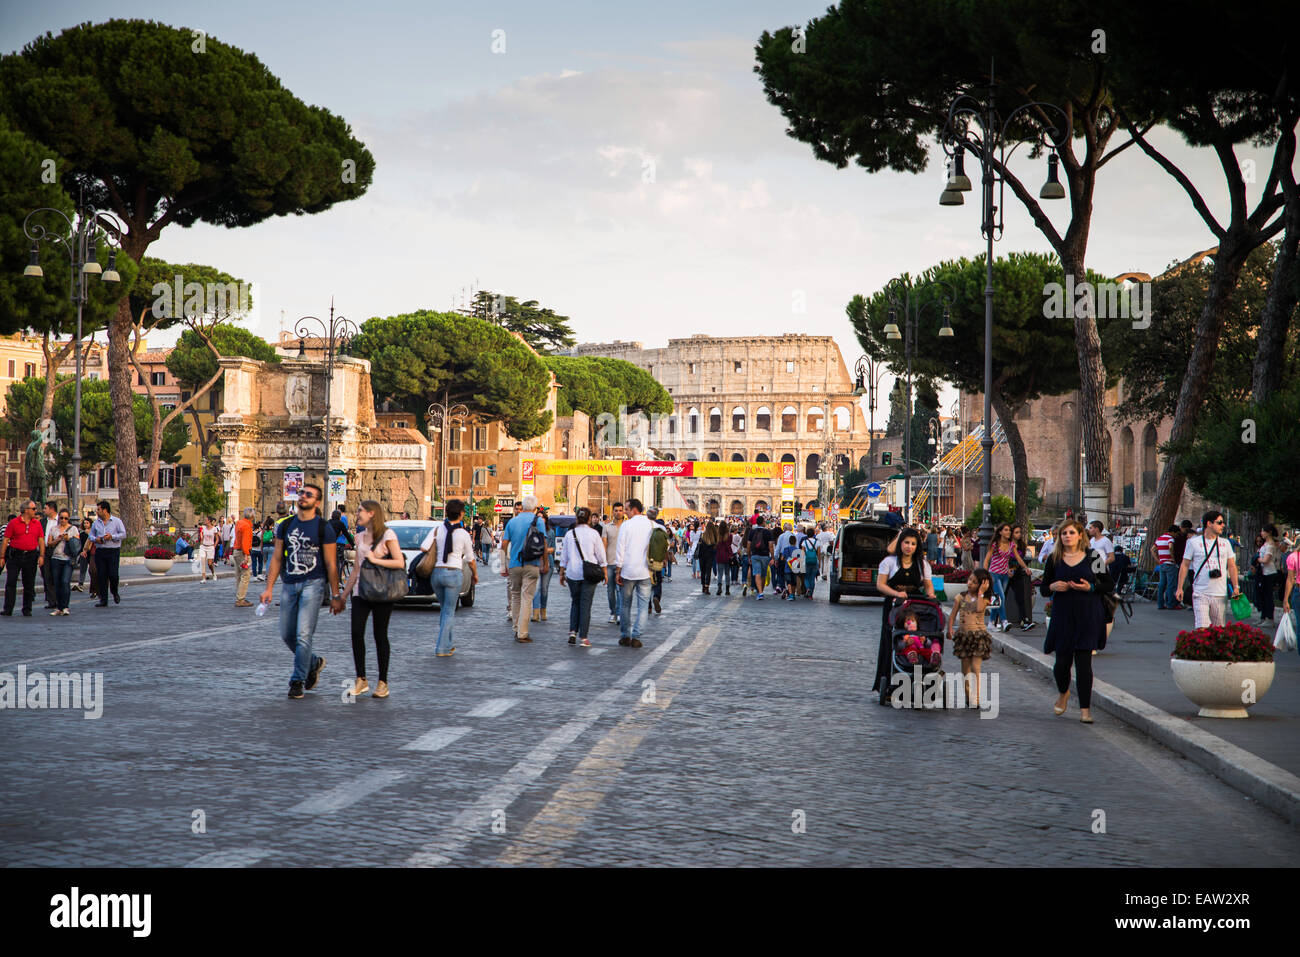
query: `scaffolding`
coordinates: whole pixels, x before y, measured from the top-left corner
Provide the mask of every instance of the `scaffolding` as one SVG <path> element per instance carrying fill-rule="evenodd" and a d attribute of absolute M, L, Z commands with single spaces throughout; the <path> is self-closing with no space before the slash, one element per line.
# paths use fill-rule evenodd
<path fill-rule="evenodd" d="M 945 495 L 954 495 L 954 484 L 959 473 L 962 483 L 971 471 L 978 473 L 983 469 L 984 453 L 981 444 L 983 436 L 983 424 L 971 429 L 965 437 L 942 457 L 935 468 L 927 474 L 914 491 L 911 514 L 916 516 L 927 502 L 932 494 L 940 501 Z M 992 433 L 994 449 L 1005 444 L 1005 436 L 1001 423 L 996 421 Z"/>

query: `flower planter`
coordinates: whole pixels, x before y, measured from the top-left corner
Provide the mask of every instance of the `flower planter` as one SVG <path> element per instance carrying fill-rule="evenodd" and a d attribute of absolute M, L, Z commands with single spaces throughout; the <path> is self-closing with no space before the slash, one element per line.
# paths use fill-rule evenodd
<path fill-rule="evenodd" d="M 1201 717 L 1248 718 L 1247 708 L 1259 700 L 1271 686 L 1275 667 L 1273 661 L 1192 661 L 1171 657 L 1171 669 L 1173 677 L 1180 690 L 1200 709 L 1198 713 Z M 1245 682 L 1253 682 L 1253 691 L 1247 692 L 1252 687 Z"/>
<path fill-rule="evenodd" d="M 174 559 L 164 559 L 144 558 L 144 564 L 147 570 L 154 575 L 165 575 L 172 569 Z"/>

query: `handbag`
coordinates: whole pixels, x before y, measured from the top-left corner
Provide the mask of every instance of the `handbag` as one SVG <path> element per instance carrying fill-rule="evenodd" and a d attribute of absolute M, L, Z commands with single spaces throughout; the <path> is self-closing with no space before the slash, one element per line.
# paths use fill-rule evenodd
<path fill-rule="evenodd" d="M 369 561 L 362 561 L 359 573 L 359 592 L 361 597 L 372 603 L 392 603 L 406 596 L 409 591 L 406 567 L 394 568 L 379 566 Z"/>
<path fill-rule="evenodd" d="M 575 536 L 574 543 L 583 562 L 583 579 L 585 583 L 596 584 L 605 581 L 605 572 L 599 564 L 586 560 L 582 550 L 580 542 L 577 537 L 577 529 L 575 528 L 572 533 Z"/>
<path fill-rule="evenodd" d="M 1275 649 L 1283 652 L 1297 650 L 1297 639 L 1292 613 L 1283 613 L 1278 623 L 1273 643 Z"/>

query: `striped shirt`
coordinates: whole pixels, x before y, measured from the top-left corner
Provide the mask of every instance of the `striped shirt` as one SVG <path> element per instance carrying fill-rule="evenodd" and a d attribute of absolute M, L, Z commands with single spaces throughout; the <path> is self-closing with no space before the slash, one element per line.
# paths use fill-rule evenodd
<path fill-rule="evenodd" d="M 1173 549 L 1174 541 L 1173 536 L 1167 532 L 1159 536 L 1155 541 L 1155 546 L 1158 564 L 1174 564 L 1174 559 Z"/>
<path fill-rule="evenodd" d="M 989 574 L 1009 574 L 1012 553 L 1014 546 L 1010 546 L 1004 549 L 998 545 L 994 545 L 990 554 L 988 568 Z"/>

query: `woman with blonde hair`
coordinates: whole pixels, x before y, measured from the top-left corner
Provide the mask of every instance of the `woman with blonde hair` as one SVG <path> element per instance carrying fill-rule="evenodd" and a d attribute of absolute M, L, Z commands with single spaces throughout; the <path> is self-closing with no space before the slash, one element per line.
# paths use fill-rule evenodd
<path fill-rule="evenodd" d="M 1074 670 L 1082 723 L 1093 723 L 1090 708 L 1092 684 L 1092 654 L 1106 644 L 1106 614 L 1101 597 L 1114 591 L 1104 558 L 1087 546 L 1088 536 L 1081 522 L 1072 519 L 1063 522 L 1058 531 L 1058 544 L 1044 564 L 1041 593 L 1053 603 L 1043 652 L 1056 655 L 1054 674 L 1060 695 L 1053 709 L 1058 717 L 1067 710 L 1072 666 Z"/>
<path fill-rule="evenodd" d="M 385 698 L 389 695 L 387 679 L 390 650 L 388 638 L 388 627 L 394 602 L 372 602 L 361 596 L 359 581 L 361 570 L 367 562 L 379 567 L 405 569 L 406 563 L 394 531 L 387 527 L 384 508 L 378 501 L 366 500 L 361 503 L 357 516 L 356 557 L 349 577 L 340 597 L 334 600 L 341 611 L 350 591 L 352 596 L 351 632 L 356 678 L 350 693 L 355 697 L 371 690 L 366 675 L 365 629 L 367 618 L 374 612 L 374 634 L 378 663 L 378 682 L 372 697 Z"/>

